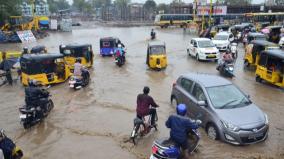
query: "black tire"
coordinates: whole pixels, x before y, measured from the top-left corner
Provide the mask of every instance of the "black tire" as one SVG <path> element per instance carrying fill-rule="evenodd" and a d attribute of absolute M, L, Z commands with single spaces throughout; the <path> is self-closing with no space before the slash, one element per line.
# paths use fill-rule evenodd
<path fill-rule="evenodd" d="M 209 124 L 206 129 L 206 132 L 209 138 L 213 140 L 218 140 L 219 138 L 219 134 L 218 130 L 214 124 Z"/>
<path fill-rule="evenodd" d="M 48 105 L 49 104 L 48 108 L 48 112 L 49 112 L 54 108 L 54 104 L 52 100 L 49 100 L 49 101 Z"/>
<path fill-rule="evenodd" d="M 256 81 L 257 82 L 261 83 L 262 81 L 261 77 L 257 75 L 255 79 Z"/>
<path fill-rule="evenodd" d="M 24 129 L 27 129 L 31 127 L 31 125 L 26 122 L 24 122 L 23 125 Z"/>

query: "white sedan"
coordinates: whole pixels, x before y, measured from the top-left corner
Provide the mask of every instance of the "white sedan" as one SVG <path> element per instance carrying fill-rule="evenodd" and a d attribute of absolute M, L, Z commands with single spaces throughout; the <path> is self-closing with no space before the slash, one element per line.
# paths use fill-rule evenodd
<path fill-rule="evenodd" d="M 187 52 L 189 56 L 191 56 L 195 57 L 198 61 L 201 60 L 212 60 L 216 61 L 218 60 L 220 55 L 219 51 L 216 47 L 212 42 L 210 39 L 206 38 L 193 38 L 190 43 L 187 49 Z"/>

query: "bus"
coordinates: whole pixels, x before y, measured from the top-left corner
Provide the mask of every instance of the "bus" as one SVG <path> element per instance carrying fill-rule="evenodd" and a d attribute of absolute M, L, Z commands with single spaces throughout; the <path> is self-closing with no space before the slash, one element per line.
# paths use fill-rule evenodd
<path fill-rule="evenodd" d="M 274 12 L 270 13 L 245 13 L 244 15 L 246 19 L 247 20 L 252 22 L 253 23 L 265 22 L 269 22 L 271 25 L 275 25 L 273 24 L 280 22 L 281 24 L 284 20 L 284 12 Z"/>
<path fill-rule="evenodd" d="M 162 28 L 167 28 L 169 26 L 177 26 L 184 27 L 193 20 L 193 15 L 191 14 L 160 14 L 156 15 L 154 24 L 161 27 Z"/>

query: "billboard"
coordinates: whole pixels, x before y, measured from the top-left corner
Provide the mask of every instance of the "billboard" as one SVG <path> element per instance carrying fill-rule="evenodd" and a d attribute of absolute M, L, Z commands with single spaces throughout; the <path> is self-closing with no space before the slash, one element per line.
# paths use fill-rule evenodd
<path fill-rule="evenodd" d="M 36 40 L 36 39 L 31 31 L 32 30 L 25 30 L 23 31 L 17 31 L 17 35 L 18 35 L 22 43 L 24 43 L 35 42 Z"/>
<path fill-rule="evenodd" d="M 226 15 L 227 13 L 227 6 L 213 6 L 213 13 L 211 14 L 216 15 Z M 197 15 L 209 15 L 210 13 L 210 6 L 198 6 L 197 11 Z"/>

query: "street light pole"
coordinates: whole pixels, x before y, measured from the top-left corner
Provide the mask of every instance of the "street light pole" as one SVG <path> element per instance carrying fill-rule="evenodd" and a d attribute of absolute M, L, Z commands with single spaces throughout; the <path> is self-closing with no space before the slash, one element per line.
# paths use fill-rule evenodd
<path fill-rule="evenodd" d="M 210 0 L 210 11 L 209 22 L 209 26 L 211 26 L 212 20 L 213 7 L 213 3 L 212 0 Z"/>

